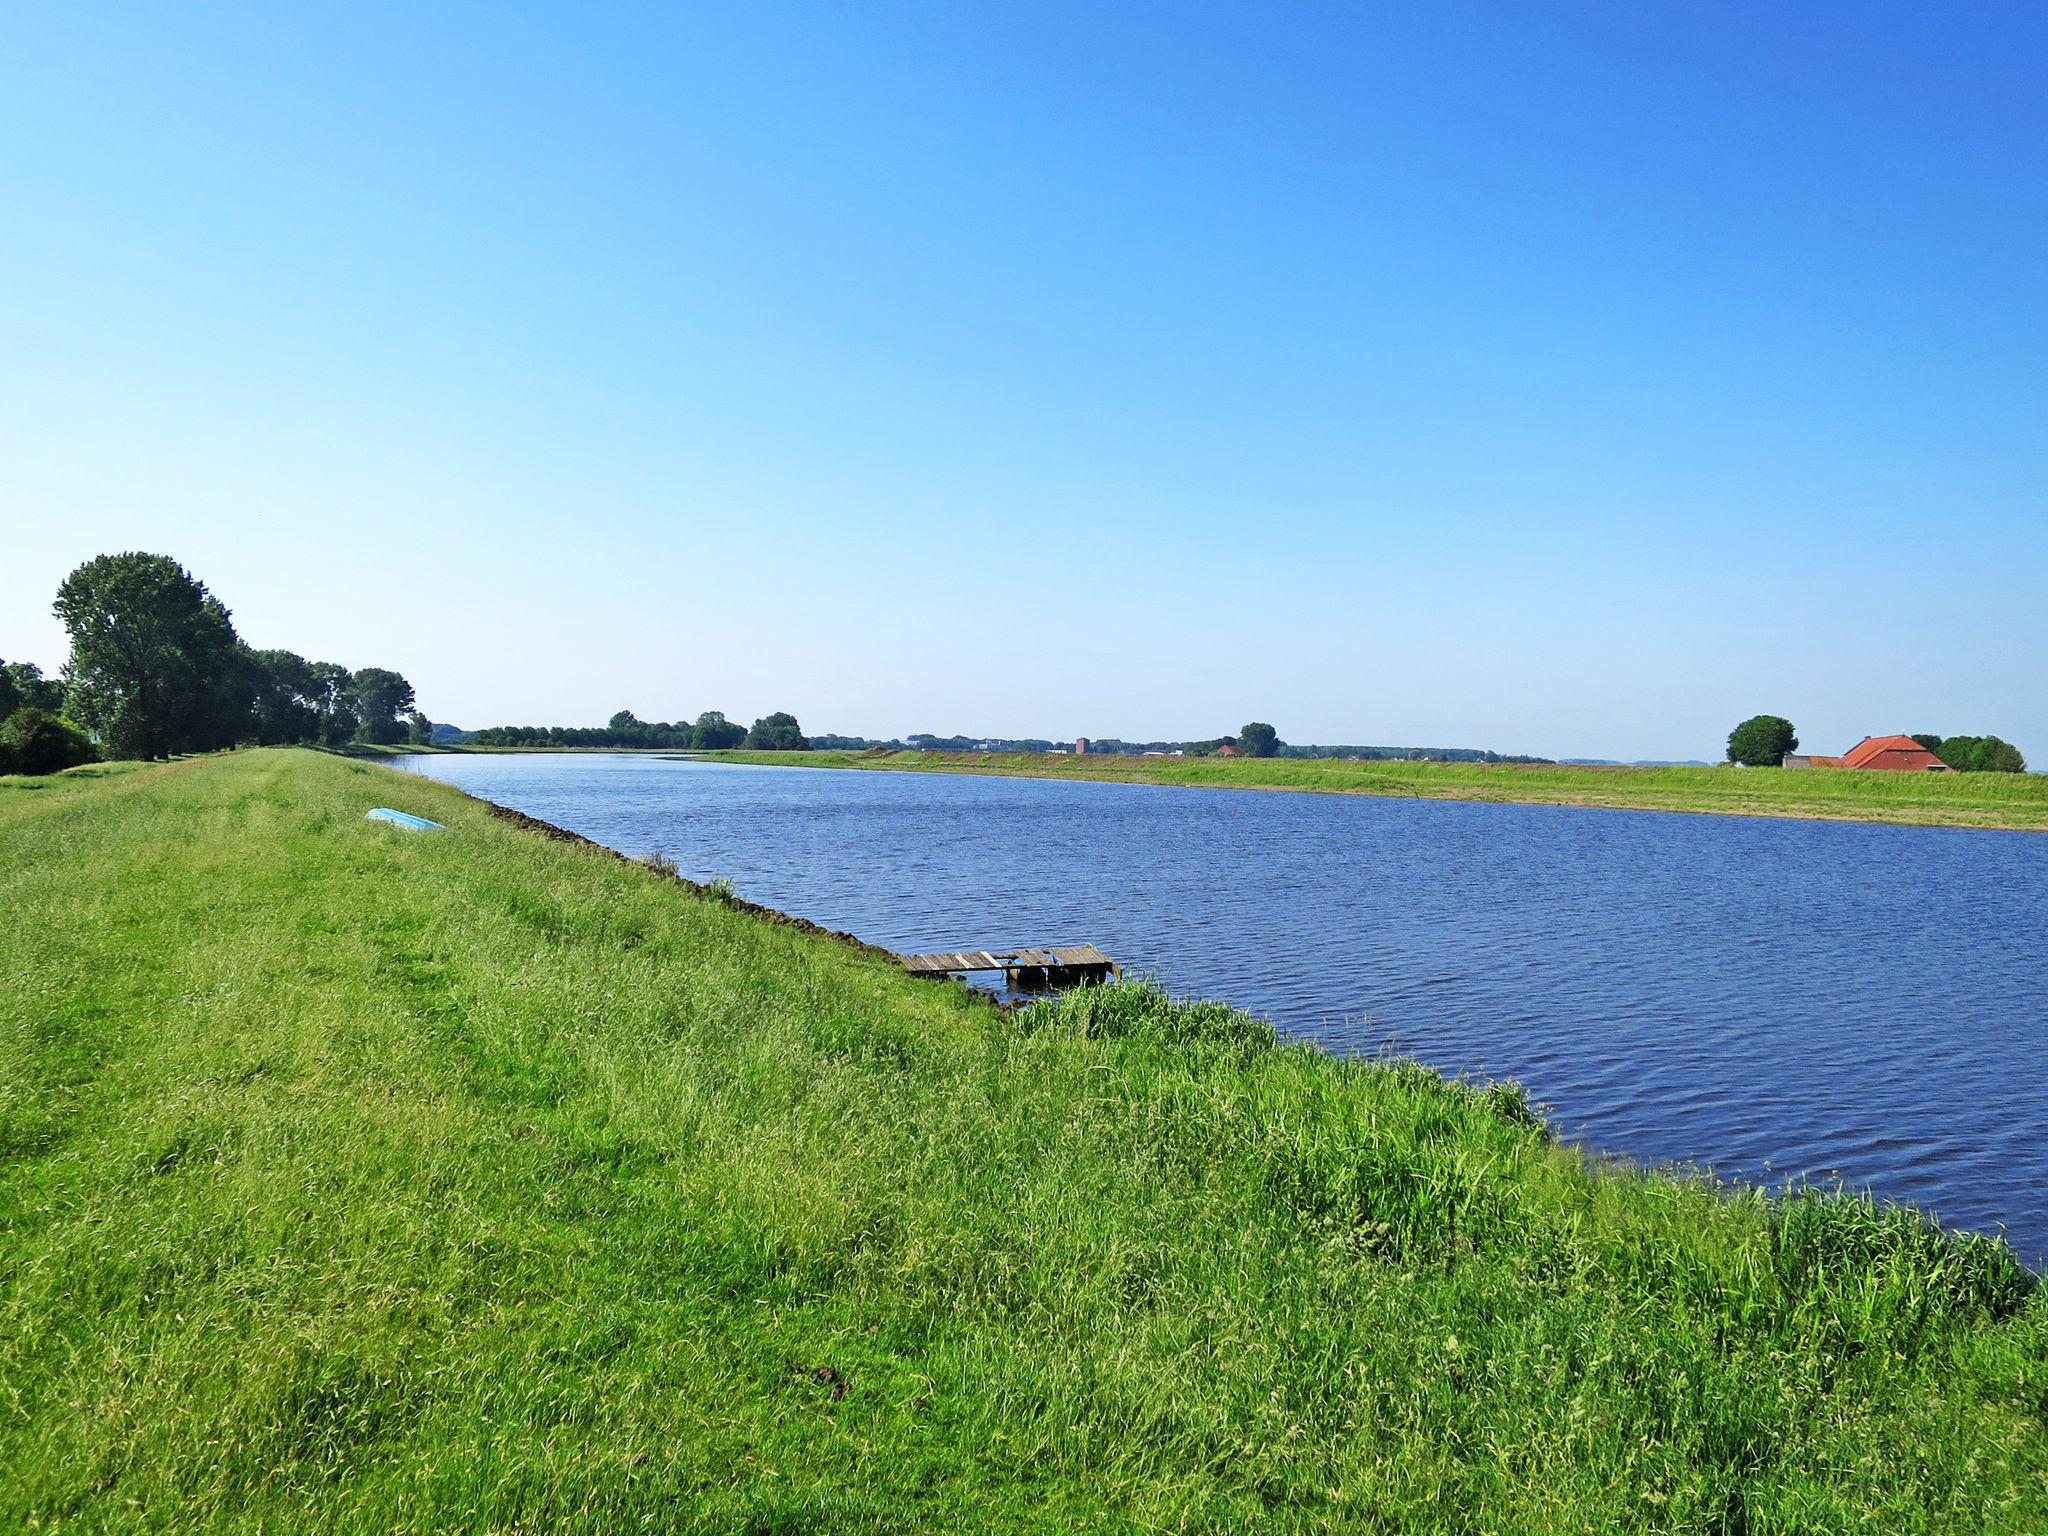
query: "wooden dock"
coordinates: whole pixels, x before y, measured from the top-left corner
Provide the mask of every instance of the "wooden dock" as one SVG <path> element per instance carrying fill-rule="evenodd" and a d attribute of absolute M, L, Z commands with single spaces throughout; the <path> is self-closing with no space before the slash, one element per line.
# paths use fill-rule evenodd
<path fill-rule="evenodd" d="M 957 951 L 899 956 L 904 968 L 912 974 L 935 977 L 980 972 L 1002 971 L 1010 985 L 1026 989 L 1057 987 L 1104 981 L 1121 972 L 1114 961 L 1092 943 L 1075 946 L 1021 949 L 1010 951 Z"/>

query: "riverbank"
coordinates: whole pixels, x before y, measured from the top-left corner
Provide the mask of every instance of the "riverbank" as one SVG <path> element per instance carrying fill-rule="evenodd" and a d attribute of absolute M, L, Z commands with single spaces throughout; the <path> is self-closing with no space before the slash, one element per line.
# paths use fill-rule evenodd
<path fill-rule="evenodd" d="M 1207 758 L 1019 753 L 998 754 L 898 751 L 735 752 L 689 754 L 706 760 L 769 765 L 1007 775 L 1200 787 L 1276 790 L 1504 802 L 2029 831 L 2048 830 L 2048 776 L 1710 768 L 1612 768 L 1579 766 L 1304 759 Z"/>
<path fill-rule="evenodd" d="M 2048 1302 L 2000 1243 L 1955 1239 L 1855 1200 L 1732 1198 L 1699 1182 L 1598 1170 L 1548 1139 L 1509 1091 L 1477 1092 L 1410 1067 L 1339 1061 L 1226 1010 L 1117 986 L 1005 1016 L 960 987 L 913 981 L 875 953 L 760 917 L 588 846 L 539 838 L 445 785 L 314 752 L 269 750 L 0 787 L 0 900 L 29 919 L 0 926 L 0 1462 L 0 1522 L 285 1529 L 1388 1530 L 2038 1529 L 2048 1521 Z M 446 834 L 410 834 L 361 819 L 381 803 L 445 822 Z"/>

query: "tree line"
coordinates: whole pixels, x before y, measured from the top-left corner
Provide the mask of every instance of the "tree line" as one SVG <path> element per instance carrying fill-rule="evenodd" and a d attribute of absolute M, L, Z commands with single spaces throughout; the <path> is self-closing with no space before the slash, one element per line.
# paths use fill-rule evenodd
<path fill-rule="evenodd" d="M 2025 759 L 2018 748 L 1994 735 L 1975 736 L 1959 735 L 1944 737 L 1929 733 L 1915 733 L 1910 738 L 1958 772 L 1988 772 L 2021 773 L 2026 771 Z"/>
<path fill-rule="evenodd" d="M 464 744 L 485 747 L 606 747 L 708 751 L 729 750 L 742 747 L 759 750 L 808 750 L 810 746 L 793 714 L 778 711 L 757 719 L 751 729 L 729 720 L 721 711 L 705 711 L 693 721 L 642 721 L 629 710 L 620 710 L 602 727 L 526 726 L 496 726 L 470 732 Z"/>
<path fill-rule="evenodd" d="M 1996 735 L 1943 737 L 1932 733 L 1914 733 L 1909 738 L 1957 772 L 2025 773 L 2027 764 L 2020 750 Z M 1738 724 L 1727 740 L 1728 761 L 1747 767 L 1780 767 L 1786 755 L 1796 752 L 1800 741 L 1791 720 L 1773 715 L 1757 715 Z"/>
<path fill-rule="evenodd" d="M 237 635 L 229 609 L 201 582 L 168 556 L 130 552 L 96 557 L 71 572 L 58 589 L 54 607 L 72 647 L 61 680 L 45 679 L 33 664 L 17 663 L 0 670 L 0 771 L 46 773 L 99 757 L 154 759 L 243 745 L 427 742 L 433 725 L 418 709 L 412 685 L 395 670 L 309 661 L 293 651 L 252 649 Z"/>

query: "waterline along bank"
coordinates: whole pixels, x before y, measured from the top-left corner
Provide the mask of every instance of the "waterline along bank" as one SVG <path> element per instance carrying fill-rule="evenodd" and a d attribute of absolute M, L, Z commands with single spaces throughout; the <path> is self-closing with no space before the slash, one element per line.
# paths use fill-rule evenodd
<path fill-rule="evenodd" d="M 1548 1136 L 1519 1095 L 1286 1043 L 1246 1015 L 1121 983 L 1007 1013 L 860 948 L 760 916 L 588 846 L 538 837 L 446 785 L 307 751 L 261 750 L 89 777 L 0 783 L 0 896 L 15 919 L 0 929 L 1 1512 L 9 1526 L 370 1528 L 1028 1530 L 1248 1527 L 1283 1530 L 2037 1529 L 2048 1523 L 2048 1301 L 2007 1249 L 1853 1199 L 1734 1196 L 1701 1182 L 1596 1169 Z M 444 824 L 426 837 L 363 820 L 382 804 Z"/>
<path fill-rule="evenodd" d="M 1301 791 L 1756 816 L 1770 816 L 2015 830 L 2048 830 L 2048 775 L 1988 773 L 1952 774 L 1679 767 L 1641 768 L 1329 759 L 879 751 L 726 752 L 690 754 L 703 760 L 783 766 L 1006 775 L 1199 787 Z"/>

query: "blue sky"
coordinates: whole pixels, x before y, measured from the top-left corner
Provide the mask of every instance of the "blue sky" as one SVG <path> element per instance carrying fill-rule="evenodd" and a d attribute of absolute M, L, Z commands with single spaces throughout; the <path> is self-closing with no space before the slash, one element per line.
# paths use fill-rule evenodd
<path fill-rule="evenodd" d="M 23 6 L 0 32 L 0 657 L 62 662 L 49 597 L 78 560 L 130 546 L 175 554 L 223 595 L 250 641 L 407 673 L 432 716 L 468 725 L 792 710 L 817 730 L 1192 737 L 1268 718 L 1291 740 L 1473 745 L 1557 755 L 1711 757 L 1742 715 L 1785 712 L 1816 751 L 1889 730 L 1996 731 L 2048 762 L 2048 176 L 2048 14 L 2026 5 L 778 6 Z"/>

